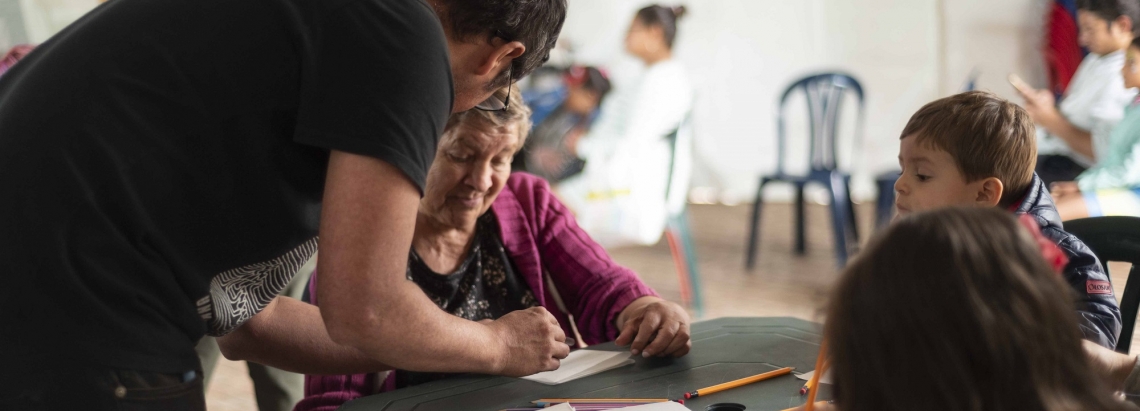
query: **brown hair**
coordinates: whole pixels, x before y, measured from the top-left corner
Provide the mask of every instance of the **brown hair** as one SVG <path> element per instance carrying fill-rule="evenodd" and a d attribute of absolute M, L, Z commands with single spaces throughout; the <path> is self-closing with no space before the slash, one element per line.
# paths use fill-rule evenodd
<path fill-rule="evenodd" d="M 516 81 L 531 73 L 549 59 L 550 50 L 554 48 L 565 20 L 567 9 L 566 0 L 430 0 L 445 27 L 449 27 L 453 36 L 460 40 L 483 38 L 490 40 L 497 37 L 509 41 L 521 41 L 526 49 L 521 56 L 513 60 L 509 73 L 506 71 L 490 85 L 494 88 L 506 86 L 508 74 Z"/>
<path fill-rule="evenodd" d="M 510 94 L 510 98 L 507 110 L 491 111 L 472 109 L 452 115 L 445 127 L 445 133 L 462 124 L 468 124 L 472 122 L 477 122 L 486 127 L 502 127 L 517 126 L 517 132 L 519 136 L 519 147 L 522 147 L 528 135 L 532 125 L 530 117 L 531 111 L 522 98 L 520 89 L 512 84 Z M 501 99 L 506 97 L 507 89 L 500 89 L 494 93 L 494 97 Z"/>
<path fill-rule="evenodd" d="M 677 31 L 677 21 L 686 14 L 686 8 L 682 5 L 674 7 L 670 7 L 658 5 L 651 5 L 643 8 L 638 11 L 636 15 L 639 22 L 649 27 L 661 27 L 662 29 L 666 46 L 672 49 L 674 44 Z"/>
<path fill-rule="evenodd" d="M 1003 183 L 1004 192 L 998 204 L 1004 207 L 1011 205 L 1025 194 L 1032 183 L 1036 161 L 1036 144 L 1035 127 L 1027 112 L 1017 105 L 988 92 L 980 91 L 971 91 L 940 99 L 927 104 L 913 115 L 901 134 L 900 140 L 913 135 L 919 144 L 945 151 L 953 157 L 968 183 L 995 176 Z"/>
<path fill-rule="evenodd" d="M 842 411 L 886 410 L 975 411 L 1004 410 L 1037 411 L 1093 411 L 1130 409 L 1115 401 L 1104 378 L 1094 373 L 1084 354 L 1071 292 L 1044 260 L 1030 233 L 1018 225 L 1013 215 L 996 208 L 947 208 L 905 217 L 888 228 L 847 268 L 832 295 L 825 330 L 835 382 L 837 404 Z"/>

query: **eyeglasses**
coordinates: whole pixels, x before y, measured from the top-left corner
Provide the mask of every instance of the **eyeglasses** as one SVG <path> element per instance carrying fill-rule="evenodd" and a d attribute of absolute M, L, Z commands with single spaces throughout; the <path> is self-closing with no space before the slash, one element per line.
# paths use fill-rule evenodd
<path fill-rule="evenodd" d="M 500 100 L 493 95 L 492 95 L 481 103 L 475 106 L 475 108 L 484 111 L 488 111 L 492 112 L 497 111 L 507 111 L 509 107 L 512 79 L 512 73 L 508 67 L 508 77 L 506 98 Z"/>

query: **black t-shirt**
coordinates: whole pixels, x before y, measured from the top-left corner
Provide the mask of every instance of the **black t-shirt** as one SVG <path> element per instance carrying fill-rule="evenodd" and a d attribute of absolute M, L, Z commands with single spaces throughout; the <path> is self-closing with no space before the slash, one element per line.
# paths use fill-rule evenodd
<path fill-rule="evenodd" d="M 539 305 L 532 291 L 514 268 L 500 238 L 498 221 L 493 212 L 486 212 L 477 222 L 475 236 L 468 256 L 453 273 L 444 275 L 431 270 L 413 249 L 410 253 L 406 277 L 417 284 L 433 302 L 446 312 L 465 319 L 476 321 L 487 319 L 497 319 L 513 311 L 522 310 Z M 395 389 L 404 388 L 446 378 L 457 374 L 421 372 L 398 370 L 395 374 Z"/>
<path fill-rule="evenodd" d="M 396 166 L 421 188 L 454 99 L 445 37 L 436 16 L 424 0 L 113 0 L 102 5 L 39 47 L 0 79 L 0 247 L 4 269 L 0 289 L 0 362 L 7 377 L 26 379 L 26 371 L 89 361 L 103 366 L 177 373 L 198 367 L 193 344 L 206 333 L 225 334 L 263 308 L 316 249 L 319 210 L 330 149 L 372 156 Z"/>

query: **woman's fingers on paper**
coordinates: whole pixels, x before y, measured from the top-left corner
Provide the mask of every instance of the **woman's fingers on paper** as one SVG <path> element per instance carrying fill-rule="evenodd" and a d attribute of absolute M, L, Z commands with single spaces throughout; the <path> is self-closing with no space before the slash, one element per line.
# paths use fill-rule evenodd
<path fill-rule="evenodd" d="M 639 318 L 628 320 L 624 325 L 618 337 L 615 341 L 616 345 L 624 347 L 625 346 L 629 346 L 636 334 L 641 322 L 640 316 Z"/>
<path fill-rule="evenodd" d="M 656 336 L 648 346 L 643 351 L 643 356 L 648 357 L 658 355 L 665 355 L 677 334 L 681 325 L 678 321 L 671 319 L 665 319 L 658 328 L 656 332 Z"/>
<path fill-rule="evenodd" d="M 555 349 L 552 357 L 558 360 L 561 360 L 565 358 L 569 355 L 570 351 L 570 346 L 563 344 L 556 344 Z"/>
<path fill-rule="evenodd" d="M 661 356 L 671 356 L 675 358 L 681 357 L 687 354 L 691 347 L 691 342 L 689 328 L 688 324 L 683 324 L 673 338 L 673 340 L 665 351 L 661 353 Z"/>
<path fill-rule="evenodd" d="M 631 347 L 631 352 L 635 355 L 639 355 L 649 343 L 655 332 L 660 326 L 662 318 L 659 313 L 652 311 L 647 311 L 642 318 L 641 323 L 636 336 L 633 341 Z"/>
<path fill-rule="evenodd" d="M 557 370 L 560 366 L 560 359 L 552 357 L 544 361 L 543 367 L 543 371 L 550 371 Z"/>

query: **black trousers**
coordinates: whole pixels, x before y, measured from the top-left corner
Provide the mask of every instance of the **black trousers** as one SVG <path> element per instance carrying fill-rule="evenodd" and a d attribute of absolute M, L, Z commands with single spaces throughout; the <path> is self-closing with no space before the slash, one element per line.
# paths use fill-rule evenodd
<path fill-rule="evenodd" d="M 22 381 L 22 388 L 0 388 L 0 410 L 53 411 L 57 410 L 124 411 L 206 411 L 202 373 L 198 371 L 192 371 L 182 374 L 169 374 L 139 371 L 117 370 L 105 368 L 81 368 L 77 369 L 45 371 L 26 376 L 28 380 Z"/>
<path fill-rule="evenodd" d="M 1043 180 L 1047 187 L 1054 182 L 1074 181 L 1078 175 L 1087 169 L 1076 162 L 1069 157 L 1061 155 L 1039 155 L 1037 159 L 1037 164 L 1035 170 L 1039 177 Z"/>

